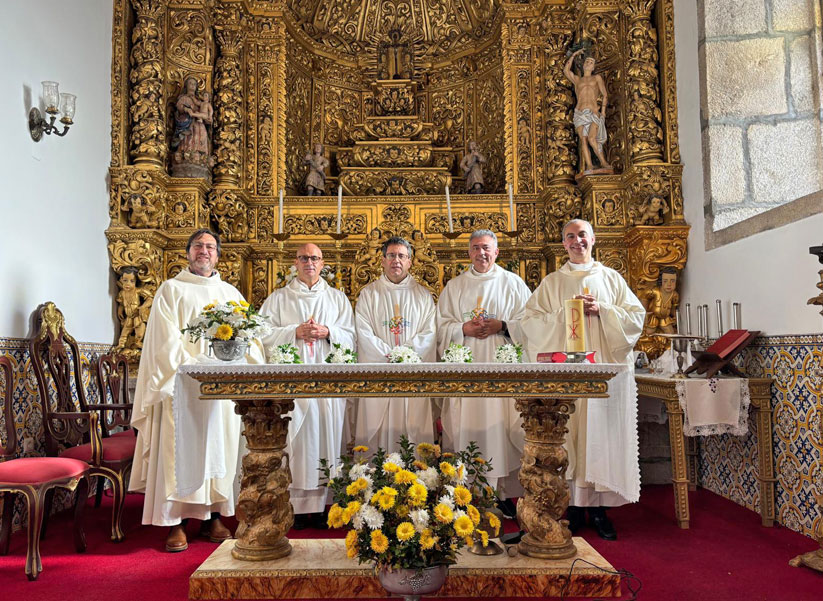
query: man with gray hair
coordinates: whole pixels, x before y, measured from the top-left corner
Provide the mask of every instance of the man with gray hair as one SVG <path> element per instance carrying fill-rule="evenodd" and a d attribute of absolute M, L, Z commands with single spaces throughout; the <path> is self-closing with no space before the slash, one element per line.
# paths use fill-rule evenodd
<path fill-rule="evenodd" d="M 470 235 L 468 252 L 472 265 L 468 270 L 449 281 L 441 293 L 437 307 L 437 331 L 438 351 L 441 356 L 452 342 L 471 348 L 474 362 L 494 362 L 496 347 L 508 343 L 525 344 L 526 338 L 520 324 L 526 303 L 531 295 L 529 288 L 519 276 L 498 266 L 495 261 L 499 254 L 497 237 L 491 230 L 480 229 Z M 493 469 L 488 475 L 490 486 L 499 488 L 500 497 L 515 496 L 521 491 L 517 477 L 525 438 L 512 398 L 493 398 L 471 399 L 449 398 L 444 400 L 441 417 L 443 428 L 443 447 L 449 450 L 462 450 L 472 441 L 476 441 L 483 456 L 493 458 Z"/>
<path fill-rule="evenodd" d="M 637 394 L 633 371 L 632 350 L 642 331 L 645 315 L 643 306 L 618 272 L 592 259 L 595 237 L 591 224 L 581 219 L 573 219 L 562 228 L 562 242 L 570 259 L 560 269 L 546 276 L 527 304 L 522 325 L 529 340 L 529 351 L 533 361 L 540 352 L 564 351 L 566 335 L 564 300 L 582 298 L 586 324 L 586 351 L 597 351 L 597 362 L 626 364 L 629 369 L 609 381 L 609 396 L 605 399 L 579 399 L 569 420 L 566 441 L 569 459 L 566 475 L 570 488 L 569 529 L 574 533 L 585 524 L 585 512 L 587 507 L 591 524 L 602 539 L 615 540 L 617 535 L 613 525 L 606 516 L 605 508 L 638 501 L 640 489 L 637 428 Z"/>
<path fill-rule="evenodd" d="M 401 237 L 394 236 L 382 244 L 382 264 L 384 272 L 382 276 L 362 289 L 355 308 L 355 320 L 359 363 L 386 363 L 388 354 L 395 346 L 408 346 L 418 354 L 423 362 L 432 362 L 436 360 L 435 306 L 430 292 L 409 274 L 413 253 L 411 244 Z M 372 452 L 380 447 L 390 452 L 397 450 L 400 436 L 404 434 L 415 444 L 434 441 L 430 398 L 360 398 L 357 414 L 355 433 L 355 442 L 368 446 Z"/>

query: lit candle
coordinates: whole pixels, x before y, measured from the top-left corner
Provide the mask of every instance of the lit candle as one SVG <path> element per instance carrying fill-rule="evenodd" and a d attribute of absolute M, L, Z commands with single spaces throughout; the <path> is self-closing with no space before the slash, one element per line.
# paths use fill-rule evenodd
<path fill-rule="evenodd" d="M 509 203 L 510 217 L 511 231 L 516 231 L 516 215 L 514 207 L 513 198 L 513 186 L 510 182 L 508 185 L 508 193 Z"/>
<path fill-rule="evenodd" d="M 449 233 L 453 233 L 452 212 L 451 207 L 449 186 L 448 185 L 445 187 L 445 191 L 447 206 L 447 214 Z"/>
<path fill-rule="evenodd" d="M 566 329 L 565 352 L 585 352 L 585 329 L 583 317 L 584 312 L 582 299 L 567 299 L 565 302 L 565 317 Z"/>
<path fill-rule="evenodd" d="M 283 234 L 283 206 L 284 190 L 281 188 L 279 192 L 279 204 L 278 227 L 278 234 Z"/>
<path fill-rule="evenodd" d="M 342 212 L 342 185 L 338 185 L 337 206 L 337 234 L 341 234 Z"/>

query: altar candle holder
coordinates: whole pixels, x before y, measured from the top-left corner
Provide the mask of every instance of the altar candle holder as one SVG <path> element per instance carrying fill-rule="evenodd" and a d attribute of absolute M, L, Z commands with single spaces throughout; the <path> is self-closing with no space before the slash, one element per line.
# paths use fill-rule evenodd
<path fill-rule="evenodd" d="M 279 272 L 281 268 L 283 259 L 284 247 L 284 242 L 290 238 L 290 234 L 285 232 L 277 233 L 272 235 L 277 242 L 277 249 L 275 253 L 275 263 L 276 261 L 275 269 L 275 273 Z M 275 281 L 275 288 L 277 285 Z"/>
<path fill-rule="evenodd" d="M 519 276 L 520 268 L 519 259 L 517 249 L 517 243 L 518 237 L 521 232 L 521 230 L 516 229 L 512 231 L 502 231 L 500 232 L 509 238 L 512 251 L 512 260 L 517 266 L 516 272 Z"/>
<path fill-rule="evenodd" d="M 456 240 L 461 236 L 463 232 L 449 231 L 451 232 L 443 232 L 444 237 L 449 240 L 449 245 L 452 250 L 455 246 Z"/>
<path fill-rule="evenodd" d="M 342 242 L 350 235 L 342 232 L 333 233 L 335 232 L 326 232 L 334 241 L 335 246 L 336 280 L 338 289 L 342 289 L 342 274 L 340 264 L 341 264 L 342 250 Z"/>

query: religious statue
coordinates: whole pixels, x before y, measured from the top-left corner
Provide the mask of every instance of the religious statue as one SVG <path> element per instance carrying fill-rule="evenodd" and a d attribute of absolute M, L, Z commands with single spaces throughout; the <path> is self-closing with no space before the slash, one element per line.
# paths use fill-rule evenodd
<path fill-rule="evenodd" d="M 383 80 L 402 79 L 411 79 L 412 72 L 411 57 L 410 50 L 407 43 L 401 42 L 401 31 L 398 29 L 391 29 L 388 34 L 388 41 L 383 42 L 379 45 L 378 52 L 378 78 Z"/>
<path fill-rule="evenodd" d="M 608 97 L 606 87 L 600 74 L 594 75 L 595 58 L 585 46 L 573 52 L 568 58 L 563 71 L 566 77 L 573 83 L 577 100 L 573 117 L 573 123 L 578 135 L 582 158 L 582 175 L 613 173 L 613 169 L 606 159 L 603 148 L 607 138 L 605 123 L 605 117 Z M 576 75 L 572 70 L 572 65 L 576 58 L 582 55 L 582 75 Z M 591 155 L 593 150 L 599 163 L 599 167 L 595 168 Z"/>
<path fill-rule="evenodd" d="M 150 228 L 159 227 L 160 223 L 160 216 L 157 210 L 148 199 L 145 199 L 141 194 L 136 193 L 130 194 L 125 203 L 125 207 L 129 212 L 129 226 L 133 228 Z"/>
<path fill-rule="evenodd" d="M 484 192 L 484 184 L 482 167 L 486 162 L 486 158 L 477 148 L 476 142 L 472 140 L 468 143 L 469 152 L 461 160 L 460 167 L 463 172 L 466 179 L 466 193 L 473 194 L 480 194 Z"/>
<path fill-rule="evenodd" d="M 215 163 L 210 151 L 210 134 L 208 128 L 213 120 L 213 109 L 208 92 L 198 93 L 198 80 L 191 75 L 185 79 L 183 89 L 175 104 L 175 113 L 174 130 L 171 141 L 172 159 L 172 175 L 176 177 L 210 177 L 210 169 Z"/>
<path fill-rule="evenodd" d="M 661 225 L 664 221 L 664 214 L 668 209 L 668 205 L 663 197 L 657 194 L 651 194 L 640 206 L 635 221 L 636 224 L 643 225 Z"/>
<path fill-rule="evenodd" d="M 306 178 L 306 185 L 307 195 L 311 196 L 315 195 L 319 196 L 324 194 L 326 177 L 325 170 L 329 166 L 329 162 L 323 154 L 323 144 L 317 143 L 314 147 L 314 154 L 307 153 L 304 158 L 304 164 L 309 165 L 309 171 Z"/>
<path fill-rule="evenodd" d="M 649 336 L 656 333 L 663 333 L 672 334 L 676 333 L 676 311 L 679 304 L 679 295 L 676 290 L 677 276 L 677 268 L 670 266 L 665 266 L 660 269 L 656 287 L 647 291 L 641 300 L 647 312 L 644 328 L 644 335 Z"/>
<path fill-rule="evenodd" d="M 606 198 L 601 203 L 602 212 L 599 221 L 600 225 L 618 225 L 620 222 L 620 213 L 617 208 L 615 200 L 611 198 Z"/>
<path fill-rule="evenodd" d="M 414 249 L 414 253 L 412 257 L 412 263 L 409 271 L 413 275 L 421 282 L 426 282 L 437 281 L 439 274 L 439 267 L 435 253 L 430 243 L 425 237 L 422 231 L 418 229 L 413 229 L 411 236 L 411 243 Z"/>
<path fill-rule="evenodd" d="M 121 331 L 118 341 L 117 348 L 121 350 L 126 348 L 129 336 L 134 335 L 134 348 L 142 348 L 146 325 L 153 299 L 152 295 L 137 286 L 137 267 L 123 267 L 118 282 L 119 291 L 116 298 L 118 309 L 118 317 L 121 322 Z"/>

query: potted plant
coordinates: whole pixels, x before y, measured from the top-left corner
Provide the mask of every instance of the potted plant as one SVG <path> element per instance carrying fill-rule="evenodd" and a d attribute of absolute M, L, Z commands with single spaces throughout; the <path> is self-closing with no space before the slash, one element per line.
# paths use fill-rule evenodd
<path fill-rule="evenodd" d="M 254 307 L 245 301 L 231 301 L 221 303 L 213 302 L 205 306 L 197 317 L 180 331 L 188 334 L 192 343 L 203 337 L 209 341 L 216 356 L 221 360 L 230 361 L 239 359 L 245 355 L 249 340 L 264 337 L 271 332 L 271 326 L 267 318 L 259 314 Z"/>

